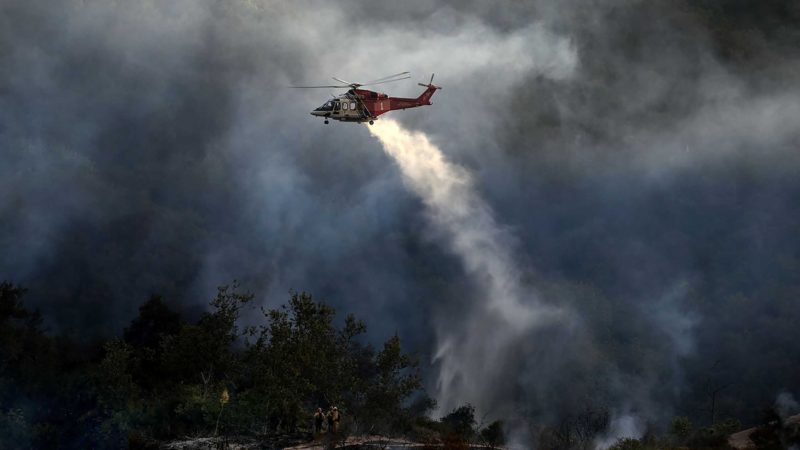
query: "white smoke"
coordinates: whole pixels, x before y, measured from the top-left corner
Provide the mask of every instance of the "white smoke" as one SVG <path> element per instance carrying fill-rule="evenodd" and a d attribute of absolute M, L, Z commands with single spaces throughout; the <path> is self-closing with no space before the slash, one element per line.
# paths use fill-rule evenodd
<path fill-rule="evenodd" d="M 440 150 L 422 133 L 408 131 L 392 120 L 381 120 L 368 129 L 381 141 L 384 149 L 399 165 L 407 186 L 423 200 L 432 225 L 451 251 L 462 261 L 464 269 L 473 279 L 480 290 L 477 296 L 481 301 L 475 303 L 466 298 L 462 307 L 465 311 L 464 317 L 440 317 L 437 333 L 437 350 L 435 356 L 440 368 L 437 386 L 437 399 L 440 412 L 445 412 L 461 403 L 470 402 L 480 410 L 489 408 L 497 385 L 508 378 L 503 372 L 504 364 L 517 341 L 528 331 L 540 324 L 548 323 L 562 316 L 560 310 L 542 304 L 530 290 L 522 288 L 518 269 L 511 251 L 511 237 L 497 225 L 490 208 L 475 191 L 472 178 L 465 169 L 447 161 Z"/>
<path fill-rule="evenodd" d="M 622 439 L 639 439 L 644 433 L 644 426 L 641 420 L 635 416 L 628 414 L 623 414 L 612 418 L 609 428 L 605 435 L 598 438 L 595 442 L 595 450 L 604 450 L 612 446 Z"/>
<path fill-rule="evenodd" d="M 782 391 L 777 395 L 775 403 L 775 408 L 781 419 L 785 419 L 794 414 L 800 413 L 800 404 L 790 392 Z"/>

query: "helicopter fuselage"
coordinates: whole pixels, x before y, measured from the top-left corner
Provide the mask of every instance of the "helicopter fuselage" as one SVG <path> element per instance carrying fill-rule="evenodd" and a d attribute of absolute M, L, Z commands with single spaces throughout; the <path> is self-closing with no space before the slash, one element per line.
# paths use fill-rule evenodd
<path fill-rule="evenodd" d="M 360 123 L 367 122 L 371 123 L 381 115 L 390 111 L 431 105 L 430 98 L 439 87 L 432 84 L 428 84 L 425 91 L 418 98 L 410 98 L 390 97 L 385 94 L 367 90 L 354 88 L 339 96 L 327 102 L 310 113 L 314 116 L 323 117 L 327 123 L 329 119 L 345 122 L 353 122 Z"/>

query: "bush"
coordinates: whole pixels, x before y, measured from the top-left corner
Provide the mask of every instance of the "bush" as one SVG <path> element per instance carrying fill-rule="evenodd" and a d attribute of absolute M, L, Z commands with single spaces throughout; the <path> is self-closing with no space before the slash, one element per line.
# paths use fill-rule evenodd
<path fill-rule="evenodd" d="M 474 428 L 476 424 L 475 415 L 475 409 L 471 404 L 467 404 L 455 409 L 441 419 L 441 421 L 449 432 L 449 434 L 453 434 L 462 438 L 468 440 L 474 435 Z"/>
<path fill-rule="evenodd" d="M 608 449 L 611 450 L 643 450 L 647 447 L 640 441 L 636 439 L 630 438 L 624 438 L 616 442 L 613 446 Z"/>
<path fill-rule="evenodd" d="M 675 417 L 672 422 L 670 428 L 670 434 L 676 438 L 680 442 L 685 442 L 690 436 L 692 432 L 692 424 L 690 420 L 686 417 Z"/>
<path fill-rule="evenodd" d="M 494 421 L 480 432 L 480 436 L 482 441 L 486 444 L 493 447 L 498 446 L 505 444 L 505 440 L 503 427 L 503 423 L 500 421 Z"/>

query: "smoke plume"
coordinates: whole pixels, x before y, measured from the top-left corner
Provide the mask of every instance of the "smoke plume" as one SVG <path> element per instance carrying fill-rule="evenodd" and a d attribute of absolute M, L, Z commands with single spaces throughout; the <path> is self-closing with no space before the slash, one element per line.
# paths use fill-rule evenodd
<path fill-rule="evenodd" d="M 436 362 L 424 370 L 444 409 L 469 400 L 482 410 L 513 402 L 523 418 L 548 425 L 588 406 L 619 411 L 664 428 L 675 414 L 707 426 L 708 386 L 736 385 L 719 393 L 718 416 L 758 421 L 759 407 L 774 405 L 774 385 L 799 393 L 800 191 L 800 5 L 788 1 L 656 0 L 644 2 L 549 0 L 501 3 L 483 0 L 429 2 L 194 0 L 189 1 L 6 0 L 0 10 L 0 277 L 27 286 L 26 304 L 41 309 L 48 329 L 82 338 L 117 335 L 151 293 L 158 293 L 188 317 L 204 307 L 215 286 L 238 278 L 265 308 L 285 302 L 287 289 L 302 289 L 369 323 L 369 339 L 377 344 L 396 331 L 408 349 Z M 324 84 L 329 75 L 359 82 L 408 69 L 419 82 L 434 73 L 444 90 L 431 107 L 390 114 L 413 134 L 383 120 L 373 128 L 403 170 L 401 174 L 364 129 L 339 123 L 323 126 L 308 115 L 329 93 L 286 89 L 291 84 Z M 413 83 L 379 86 L 390 96 L 419 95 Z M 569 320 L 550 320 L 553 301 Z M 331 41 L 331 33 L 347 33 L 347 44 Z"/>
<path fill-rule="evenodd" d="M 800 404 L 790 392 L 783 391 L 776 396 L 775 406 L 776 411 L 782 420 L 800 412 Z"/>

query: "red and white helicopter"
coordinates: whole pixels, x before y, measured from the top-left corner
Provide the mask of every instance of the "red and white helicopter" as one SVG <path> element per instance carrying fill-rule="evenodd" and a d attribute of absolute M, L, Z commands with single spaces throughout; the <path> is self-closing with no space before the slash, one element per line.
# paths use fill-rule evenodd
<path fill-rule="evenodd" d="M 408 71 L 400 73 L 363 83 L 348 82 L 335 77 L 333 79 L 344 84 L 340 85 L 310 86 L 291 86 L 295 88 L 349 88 L 346 93 L 333 98 L 314 110 L 310 114 L 314 116 L 323 117 L 325 125 L 329 123 L 329 119 L 357 123 L 369 122 L 371 125 L 381 115 L 390 111 L 431 105 L 430 99 L 436 90 L 442 88 L 432 84 L 433 74 L 428 84 L 418 83 L 419 85 L 427 88 L 418 98 L 410 98 L 390 97 L 385 94 L 359 88 L 363 86 L 382 84 L 410 78 Z"/>

